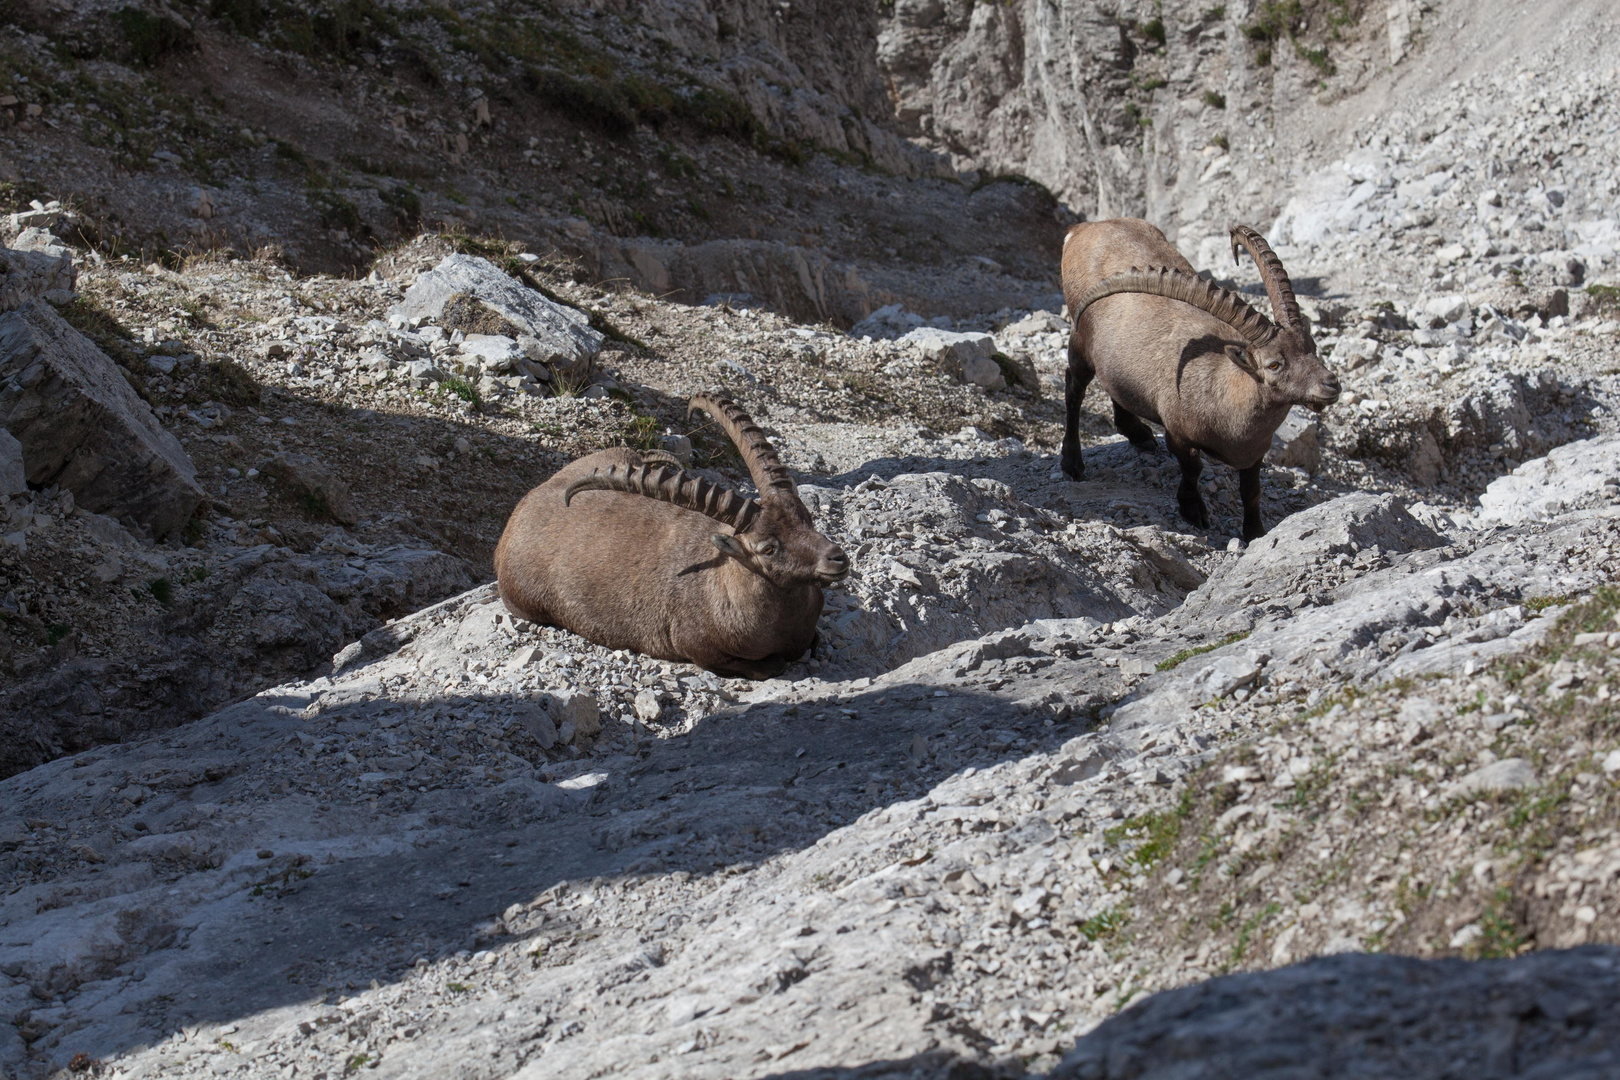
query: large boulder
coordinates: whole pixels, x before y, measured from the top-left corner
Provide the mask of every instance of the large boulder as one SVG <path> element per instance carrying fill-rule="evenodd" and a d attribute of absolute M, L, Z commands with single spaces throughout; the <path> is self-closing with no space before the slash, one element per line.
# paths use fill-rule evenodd
<path fill-rule="evenodd" d="M 0 424 L 20 442 L 28 483 L 37 486 L 57 485 L 72 491 L 78 504 L 88 510 L 132 521 L 160 538 L 178 530 L 189 520 L 204 496 L 195 479 L 195 467 L 174 435 L 162 427 L 147 404 L 136 395 L 111 359 L 49 307 L 36 303 L 0 316 Z"/>
<path fill-rule="evenodd" d="M 1620 980 L 1615 949 L 1596 946 L 1567 951 L 1545 951 L 1514 959 L 1476 962 L 1348 953 L 1318 958 L 1278 970 L 1231 975 L 1156 994 L 1108 1019 L 1079 1041 L 1051 1076 L 1055 1080 L 1176 1080 L 1197 1077 L 1242 1077 L 1260 1080 L 1307 1077 L 1387 1077 L 1502 1076 L 1588 1078 L 1620 1076 Z"/>
<path fill-rule="evenodd" d="M 1530 521 L 1552 518 L 1575 507 L 1608 499 L 1607 491 L 1620 486 L 1620 439 L 1608 437 L 1581 441 L 1556 448 L 1544 457 L 1529 461 L 1491 483 L 1480 497 L 1481 510 L 1479 516 L 1484 523 L 1492 525 L 1518 525 Z"/>
<path fill-rule="evenodd" d="M 457 253 L 447 256 L 432 270 L 422 274 L 388 315 L 396 327 L 442 320 L 447 304 L 464 313 L 472 299 L 485 307 L 492 316 L 507 323 L 516 336 L 534 337 L 540 344 L 539 362 L 562 362 L 567 367 L 593 358 L 601 349 L 604 336 L 590 327 L 588 316 L 573 308 L 559 304 L 512 278 L 487 259 Z M 487 333 L 508 333 L 493 322 L 489 325 L 479 325 L 474 329 Z"/>
<path fill-rule="evenodd" d="M 1440 546 L 1444 539 L 1409 513 L 1404 503 L 1394 495 L 1354 492 L 1282 519 L 1267 535 L 1252 542 L 1239 560 L 1222 568 L 1188 598 L 1182 610 L 1189 617 L 1223 615 L 1262 601 L 1276 601 L 1325 587 L 1322 567 L 1341 555 L 1354 556 L 1371 547 L 1389 556 Z"/>
<path fill-rule="evenodd" d="M 70 298 L 76 282 L 76 269 L 70 254 L 64 248 L 53 247 L 47 250 L 17 250 L 0 247 L 0 311 L 11 311 L 42 297 L 50 300 L 63 301 Z"/>

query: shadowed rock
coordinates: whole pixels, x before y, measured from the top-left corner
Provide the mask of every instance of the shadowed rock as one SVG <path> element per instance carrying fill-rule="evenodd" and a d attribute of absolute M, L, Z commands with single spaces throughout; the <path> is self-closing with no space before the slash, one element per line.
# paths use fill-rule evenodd
<path fill-rule="evenodd" d="M 130 519 L 161 538 L 180 529 L 195 511 L 204 494 L 195 480 L 195 467 L 175 436 L 161 425 L 147 404 L 136 395 L 109 357 L 47 306 L 32 304 L 0 317 L 0 423 L 20 441 L 29 484 L 39 487 L 55 485 L 72 491 L 79 506 L 120 519 Z"/>

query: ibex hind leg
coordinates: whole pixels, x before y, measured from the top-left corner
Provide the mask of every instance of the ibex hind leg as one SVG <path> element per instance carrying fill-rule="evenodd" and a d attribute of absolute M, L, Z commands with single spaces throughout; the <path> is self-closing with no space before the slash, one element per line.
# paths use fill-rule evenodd
<path fill-rule="evenodd" d="M 1117 400 L 1113 404 L 1115 426 L 1117 431 L 1139 450 L 1150 453 L 1158 453 L 1158 444 L 1153 431 L 1147 423 L 1125 409 Z"/>
<path fill-rule="evenodd" d="M 712 663 L 704 663 L 700 665 L 717 674 L 733 678 L 743 678 L 758 681 L 774 678 L 782 673 L 792 661 L 789 657 L 777 655 L 756 659 L 752 659 L 730 656 L 719 657 Z"/>
<path fill-rule="evenodd" d="M 1060 462 L 1062 473 L 1071 480 L 1080 481 L 1085 480 L 1085 470 L 1078 437 L 1078 422 L 1086 390 L 1094 376 L 1094 370 L 1080 345 L 1076 334 L 1071 334 L 1068 353 L 1068 364 L 1065 382 L 1065 427 Z"/>
<path fill-rule="evenodd" d="M 1209 513 L 1197 485 L 1203 466 L 1199 451 L 1167 430 L 1166 441 L 1180 466 L 1182 475 L 1177 494 L 1178 505 L 1182 517 L 1197 528 L 1208 529 L 1210 522 Z"/>

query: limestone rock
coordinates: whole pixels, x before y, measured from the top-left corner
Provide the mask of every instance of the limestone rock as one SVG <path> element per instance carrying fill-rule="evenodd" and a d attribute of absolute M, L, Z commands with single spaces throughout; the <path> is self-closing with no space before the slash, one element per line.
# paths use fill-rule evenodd
<path fill-rule="evenodd" d="M 1320 466 L 1321 450 L 1321 429 L 1316 414 L 1302 406 L 1294 406 L 1272 437 L 1272 447 L 1267 456 L 1268 462 L 1282 467 L 1297 468 L 1314 475 Z"/>
<path fill-rule="evenodd" d="M 560 691 L 548 695 L 549 711 L 559 726 L 571 724 L 574 732 L 581 737 L 593 737 L 601 731 L 598 703 L 594 695 L 581 691 Z"/>
<path fill-rule="evenodd" d="M 511 371 L 515 362 L 525 358 L 525 351 L 514 338 L 502 335 L 482 334 L 470 334 L 460 343 L 461 356 L 473 359 L 484 374 L 503 374 Z"/>
<path fill-rule="evenodd" d="M 120 519 L 129 518 L 158 536 L 167 536 L 188 522 L 203 496 L 195 478 L 195 468 L 176 438 L 160 424 L 148 405 L 137 396 L 109 358 L 50 308 L 35 304 L 0 317 L 0 423 L 20 441 L 30 483 L 39 487 L 55 485 L 72 491 L 79 506 Z"/>
<path fill-rule="evenodd" d="M 523 334 L 534 338 L 545 355 L 531 359 L 572 363 L 593 358 L 602 348 L 603 336 L 590 327 L 588 317 L 576 309 L 558 304 L 510 277 L 487 259 L 454 253 L 441 261 L 434 269 L 421 275 L 389 314 L 390 322 L 399 327 L 442 317 L 447 304 L 457 297 L 471 296 L 496 313 Z"/>
<path fill-rule="evenodd" d="M 1339 339 L 1332 348 L 1331 357 L 1334 366 L 1347 370 L 1353 370 L 1377 360 L 1381 349 L 1380 343 L 1374 339 L 1362 337 L 1347 336 Z"/>
<path fill-rule="evenodd" d="M 549 713 L 537 703 L 527 702 L 513 706 L 512 715 L 521 725 L 526 734 L 536 742 L 542 750 L 549 750 L 557 744 L 558 734 L 556 725 Z"/>
<path fill-rule="evenodd" d="M 23 493 L 27 490 L 25 470 L 21 445 L 11 433 L 0 427 L 0 494 L 11 496 Z"/>
<path fill-rule="evenodd" d="M 1534 770 L 1529 762 L 1521 758 L 1509 758 L 1491 763 L 1465 775 L 1448 789 L 1447 794 L 1454 797 L 1473 794 L 1515 790 L 1532 786 L 1537 782 Z"/>
<path fill-rule="evenodd" d="M 1620 438 L 1609 437 L 1572 443 L 1555 449 L 1545 457 L 1532 460 L 1492 482 L 1480 498 L 1482 521 L 1495 524 L 1515 524 L 1556 515 L 1566 509 L 1602 495 L 1605 486 L 1620 478 Z"/>
<path fill-rule="evenodd" d="M 991 334 L 976 332 L 968 333 L 943 330 L 932 327 L 918 327 L 899 339 L 900 344 L 911 348 L 924 358 L 953 371 L 960 371 L 963 364 L 974 359 L 989 359 L 996 351 L 995 339 Z"/>
<path fill-rule="evenodd" d="M 634 700 L 634 710 L 637 717 L 644 722 L 650 722 L 658 718 L 662 711 L 662 704 L 659 693 L 652 689 L 644 689 L 637 694 Z"/>
<path fill-rule="evenodd" d="M 61 248 L 50 251 L 27 250 L 0 248 L 0 311 L 12 311 L 36 299 L 67 300 L 75 286 L 77 271 L 70 253 Z"/>
<path fill-rule="evenodd" d="M 974 356 L 961 361 L 960 374 L 964 382 L 981 387 L 989 391 L 997 391 L 1005 389 L 1007 384 L 1001 369 L 994 359 Z"/>
<path fill-rule="evenodd" d="M 345 525 L 353 525 L 357 520 L 347 484 L 325 465 L 310 455 L 294 452 L 283 452 L 259 465 L 259 471 L 286 484 L 312 517 L 329 519 Z"/>
<path fill-rule="evenodd" d="M 1293 515 L 1276 524 L 1266 536 L 1253 541 L 1240 559 L 1214 576 L 1187 599 L 1188 614 L 1215 614 L 1240 608 L 1251 598 L 1278 601 L 1313 587 L 1319 576 L 1318 567 L 1340 555 L 1353 555 L 1374 547 L 1388 555 L 1440 545 L 1441 539 L 1434 531 L 1414 518 L 1396 496 L 1358 493 L 1347 495 Z"/>

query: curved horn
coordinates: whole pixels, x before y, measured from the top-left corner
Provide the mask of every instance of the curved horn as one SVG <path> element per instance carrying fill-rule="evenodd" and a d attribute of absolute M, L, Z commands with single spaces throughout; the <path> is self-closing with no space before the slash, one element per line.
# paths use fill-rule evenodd
<path fill-rule="evenodd" d="M 610 490 L 642 495 L 704 514 L 732 527 L 738 533 L 747 532 L 762 511 L 759 503 L 699 476 L 671 466 L 637 465 L 614 465 L 605 472 L 599 469 L 570 484 L 564 491 L 564 506 L 568 505 L 578 492 L 590 490 Z"/>
<path fill-rule="evenodd" d="M 699 394 L 690 399 L 688 417 L 698 409 L 710 414 L 736 446 L 762 498 L 788 494 L 797 500 L 796 486 L 763 432 L 734 401 L 707 394 Z"/>
<path fill-rule="evenodd" d="M 1142 293 L 1167 297 L 1193 305 L 1229 324 L 1255 346 L 1265 346 L 1277 336 L 1278 328 L 1235 293 L 1185 271 L 1163 267 L 1150 267 L 1146 269 L 1136 268 L 1109 276 L 1096 284 L 1079 299 L 1072 317 L 1075 321 L 1086 308 L 1104 297 L 1124 293 Z"/>
<path fill-rule="evenodd" d="M 1240 262 L 1239 249 L 1247 250 L 1259 270 L 1270 301 L 1274 317 L 1281 326 L 1294 329 L 1304 329 L 1301 313 L 1288 276 L 1280 260 L 1264 238 L 1254 229 L 1240 224 L 1229 227 L 1234 263 Z"/>

